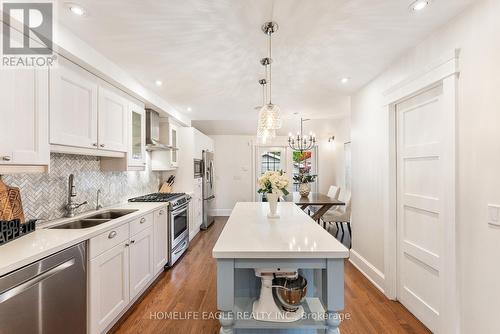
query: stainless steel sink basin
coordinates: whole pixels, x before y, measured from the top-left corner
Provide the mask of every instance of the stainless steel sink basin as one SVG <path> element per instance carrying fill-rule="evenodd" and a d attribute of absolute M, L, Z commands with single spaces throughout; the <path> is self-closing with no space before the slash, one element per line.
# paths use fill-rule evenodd
<path fill-rule="evenodd" d="M 107 211 L 101 212 L 101 213 L 85 217 L 85 219 L 106 219 L 111 220 L 119 218 L 134 212 L 139 211 L 137 210 L 109 210 Z"/>
<path fill-rule="evenodd" d="M 110 219 L 83 219 L 75 221 L 74 221 L 52 227 L 50 228 L 55 229 L 81 229 L 93 227 L 106 222 L 110 221 Z"/>
<path fill-rule="evenodd" d="M 110 221 L 124 216 L 133 213 L 139 210 L 109 210 L 100 213 L 83 218 L 79 220 L 72 221 L 67 223 L 51 227 L 51 229 L 83 229 L 93 227 Z"/>

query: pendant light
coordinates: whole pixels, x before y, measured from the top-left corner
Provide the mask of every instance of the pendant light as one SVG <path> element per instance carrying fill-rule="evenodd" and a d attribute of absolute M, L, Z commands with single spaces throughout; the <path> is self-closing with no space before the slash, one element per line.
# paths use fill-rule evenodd
<path fill-rule="evenodd" d="M 278 30 L 278 25 L 274 22 L 266 22 L 262 27 L 262 31 L 269 37 L 268 52 L 268 57 L 261 59 L 260 63 L 265 67 L 266 74 L 267 92 L 268 101 L 262 107 L 259 113 L 258 130 L 258 135 L 261 137 L 265 136 L 268 138 L 275 135 L 276 130 L 281 129 L 282 123 L 279 106 L 272 103 L 272 66 L 271 68 L 272 60 L 272 34 Z"/>
<path fill-rule="evenodd" d="M 276 135 L 276 131 L 272 129 L 268 129 L 265 125 L 265 122 L 261 122 L 261 112 L 260 112 L 259 113 L 259 122 L 257 132 L 257 136 L 263 140 L 261 141 L 265 144 L 268 139 L 273 139 Z M 259 82 L 262 88 L 262 105 L 258 107 L 257 107 L 259 111 L 261 111 L 262 107 L 266 105 L 267 97 L 266 99 L 267 93 L 267 80 L 265 79 L 260 79 Z"/>

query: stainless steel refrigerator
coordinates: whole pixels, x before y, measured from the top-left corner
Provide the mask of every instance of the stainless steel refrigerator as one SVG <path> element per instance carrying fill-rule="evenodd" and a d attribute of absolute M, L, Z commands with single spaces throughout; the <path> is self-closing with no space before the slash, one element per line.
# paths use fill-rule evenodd
<path fill-rule="evenodd" d="M 203 162 L 203 222 L 200 229 L 207 229 L 214 221 L 213 211 L 215 202 L 215 192 L 214 159 L 214 152 L 204 151 L 202 152 Z"/>

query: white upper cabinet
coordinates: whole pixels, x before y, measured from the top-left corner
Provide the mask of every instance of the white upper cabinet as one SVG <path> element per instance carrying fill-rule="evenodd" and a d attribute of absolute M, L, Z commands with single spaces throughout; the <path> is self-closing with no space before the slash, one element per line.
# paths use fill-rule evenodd
<path fill-rule="evenodd" d="M 46 169 L 49 163 L 48 122 L 48 69 L 0 69 L 0 99 L 2 106 L 0 110 L 0 174 L 7 171 L 8 165 L 21 165 L 44 166 L 40 170 Z"/>
<path fill-rule="evenodd" d="M 98 137 L 99 149 L 123 152 L 128 152 L 128 137 L 129 103 L 127 99 L 120 95 L 111 88 L 100 86 L 99 88 L 98 121 Z"/>
<path fill-rule="evenodd" d="M 129 104 L 129 126 L 129 139 L 128 162 L 128 166 L 137 166 L 142 167 L 146 164 L 145 159 L 146 152 L 145 147 L 145 109 L 142 107 L 135 104 Z"/>
<path fill-rule="evenodd" d="M 98 116 L 98 78 L 68 61 L 64 61 L 61 56 L 59 66 L 50 72 L 50 144 L 70 146 L 85 148 L 98 148 L 98 142 L 97 124 Z"/>
<path fill-rule="evenodd" d="M 170 163 L 172 168 L 177 168 L 178 166 L 178 150 L 177 152 L 178 144 L 178 128 L 175 124 L 169 123 L 169 145 L 172 146 Z"/>

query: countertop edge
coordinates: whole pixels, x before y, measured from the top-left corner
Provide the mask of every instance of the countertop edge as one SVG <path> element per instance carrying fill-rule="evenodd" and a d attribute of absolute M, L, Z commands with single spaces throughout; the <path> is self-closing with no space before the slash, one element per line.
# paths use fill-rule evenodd
<path fill-rule="evenodd" d="M 139 208 L 137 212 L 133 212 L 125 217 L 116 219 L 116 221 L 111 221 L 89 229 L 88 233 L 73 237 L 68 235 L 68 241 L 55 245 L 31 256 L 25 257 L 17 261 L 2 267 L 0 267 L 0 277 L 53 254 L 80 243 L 88 240 L 109 230 L 130 222 L 138 217 L 151 213 L 168 204 L 168 203 L 162 202 L 148 203 L 152 206 L 148 208 Z M 80 216 L 86 216 L 91 212 L 86 212 L 72 218 L 64 219 L 58 219 L 44 224 L 32 233 L 49 229 L 51 226 L 55 226 L 54 222 L 64 223 L 64 221 L 71 221 L 76 219 Z M 125 203 L 104 208 L 101 211 L 116 209 L 120 209 L 133 208 L 133 203 L 128 202 Z M 14 240 L 5 245 L 0 246 L 0 255 L 4 246 L 11 246 L 18 241 L 22 241 L 24 237 L 22 237 L 17 240 Z"/>
<path fill-rule="evenodd" d="M 301 252 L 292 252 L 288 254 L 280 252 L 272 253 L 274 252 L 259 252 L 249 251 L 243 252 L 239 251 L 231 252 L 227 251 L 221 252 L 217 251 L 213 251 L 211 256 L 215 259 L 262 259 L 298 259 L 296 260 L 305 259 L 345 259 L 350 257 L 350 251 L 326 252 L 307 253 Z"/>

